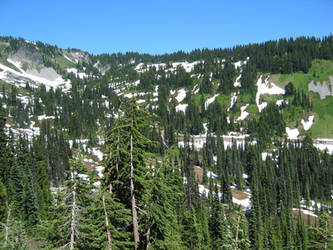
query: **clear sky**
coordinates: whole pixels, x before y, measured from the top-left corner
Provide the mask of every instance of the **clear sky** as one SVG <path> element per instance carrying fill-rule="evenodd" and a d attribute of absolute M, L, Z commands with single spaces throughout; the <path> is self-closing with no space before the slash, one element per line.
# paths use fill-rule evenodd
<path fill-rule="evenodd" d="M 40 41 L 64 48 L 78 48 L 94 54 L 133 51 L 144 53 L 158 54 L 174 52 L 179 50 L 190 51 L 196 48 L 224 48 L 236 45 L 258 42 L 286 37 L 309 36 L 322 37 L 333 33 L 333 0 L 268 0 L 264 1 L 250 0 L 170 0 L 166 1 L 158 0 L 151 1 L 141 0 L 133 1 L 123 0 L 39 0 L 0 0 L 0 35 L 19 37 L 32 41 Z"/>

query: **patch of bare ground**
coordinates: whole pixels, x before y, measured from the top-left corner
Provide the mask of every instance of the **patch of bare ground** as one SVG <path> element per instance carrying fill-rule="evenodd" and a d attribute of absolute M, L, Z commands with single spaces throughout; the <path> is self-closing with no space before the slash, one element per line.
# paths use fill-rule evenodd
<path fill-rule="evenodd" d="M 202 183 L 203 175 L 203 169 L 197 166 L 194 166 L 195 179 L 199 181 L 199 183 Z"/>
<path fill-rule="evenodd" d="M 302 211 L 300 211 L 301 215 L 302 218 L 305 224 L 311 224 L 309 225 L 314 226 L 319 223 L 318 217 L 312 215 L 306 214 Z M 292 212 L 294 220 L 295 219 L 299 218 L 298 217 L 299 211 L 297 210 L 293 210 Z M 333 224 L 333 218 L 331 218 L 331 224 Z"/>
<path fill-rule="evenodd" d="M 239 200 L 243 200 L 251 197 L 250 196 L 245 190 L 241 191 L 233 188 L 232 191 L 232 193 L 233 197 Z"/>

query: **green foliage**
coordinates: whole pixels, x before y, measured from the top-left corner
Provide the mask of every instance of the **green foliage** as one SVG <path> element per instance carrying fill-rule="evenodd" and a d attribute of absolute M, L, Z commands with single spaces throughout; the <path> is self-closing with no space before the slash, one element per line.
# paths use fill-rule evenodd
<path fill-rule="evenodd" d="M 0 223 L 5 223 L 6 219 L 7 219 L 8 207 L 8 199 L 5 185 L 0 181 Z"/>
<path fill-rule="evenodd" d="M 333 121 L 333 97 L 327 97 L 323 100 L 320 99 L 318 95 L 315 95 L 313 101 L 313 111 L 316 115 L 315 117 L 315 121 L 311 129 L 313 138 L 314 137 L 327 137 L 331 138 L 333 135 L 333 130 L 331 125 Z"/>
<path fill-rule="evenodd" d="M 313 227 L 310 228 L 310 237 L 309 248 L 314 249 L 331 249 L 333 246 L 333 240 L 331 236 L 332 236 L 333 232 L 333 227 L 331 222 L 332 220 L 331 216 L 325 211 L 324 210 L 319 217 L 319 222 L 317 226 Z"/>

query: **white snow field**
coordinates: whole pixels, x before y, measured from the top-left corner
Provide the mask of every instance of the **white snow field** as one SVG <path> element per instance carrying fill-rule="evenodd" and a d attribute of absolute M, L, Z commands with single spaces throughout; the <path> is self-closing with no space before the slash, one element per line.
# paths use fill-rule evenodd
<path fill-rule="evenodd" d="M 48 73 L 52 73 L 52 80 L 46 78 L 41 76 L 36 76 L 36 71 L 34 74 L 26 72 L 21 68 L 21 63 L 19 62 L 8 59 L 7 61 L 14 65 L 14 66 L 20 70 L 20 72 L 17 71 L 0 63 L 0 68 L 3 72 L 0 72 L 0 79 L 14 84 L 18 81 L 13 80 L 13 77 L 25 78 L 26 79 L 21 82 L 26 82 L 27 79 L 34 82 L 40 83 L 45 85 L 47 89 L 52 88 L 63 88 L 64 90 L 68 90 L 72 87 L 69 80 L 65 80 L 59 75 L 51 68 L 43 68 L 41 71 L 44 69 Z"/>
<path fill-rule="evenodd" d="M 310 129 L 312 127 L 314 120 L 314 116 L 312 115 L 310 116 L 309 116 L 307 121 L 306 121 L 302 119 L 301 122 L 303 126 L 304 130 L 306 130 L 306 131 Z"/>
<path fill-rule="evenodd" d="M 269 75 L 264 81 L 262 75 L 258 78 L 257 84 L 256 103 L 260 113 L 267 105 L 267 102 L 260 103 L 260 96 L 264 94 L 273 95 L 281 95 L 285 94 L 285 90 L 276 85 L 277 84 L 271 83 L 269 85 Z"/>

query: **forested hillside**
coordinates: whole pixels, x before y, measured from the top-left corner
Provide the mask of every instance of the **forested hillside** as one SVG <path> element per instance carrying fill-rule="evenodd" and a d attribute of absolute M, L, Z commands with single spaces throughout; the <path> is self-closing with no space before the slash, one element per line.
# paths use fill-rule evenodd
<path fill-rule="evenodd" d="M 92 55 L 77 49 L 62 49 L 52 45 L 8 37 L 0 37 L 0 248 L 5 249 L 333 249 L 332 204 L 333 164 L 333 35 L 321 39 L 310 37 L 293 38 L 239 46 L 227 49 L 199 49 L 188 53 L 180 51 L 171 54 L 153 55 L 136 53 Z"/>

